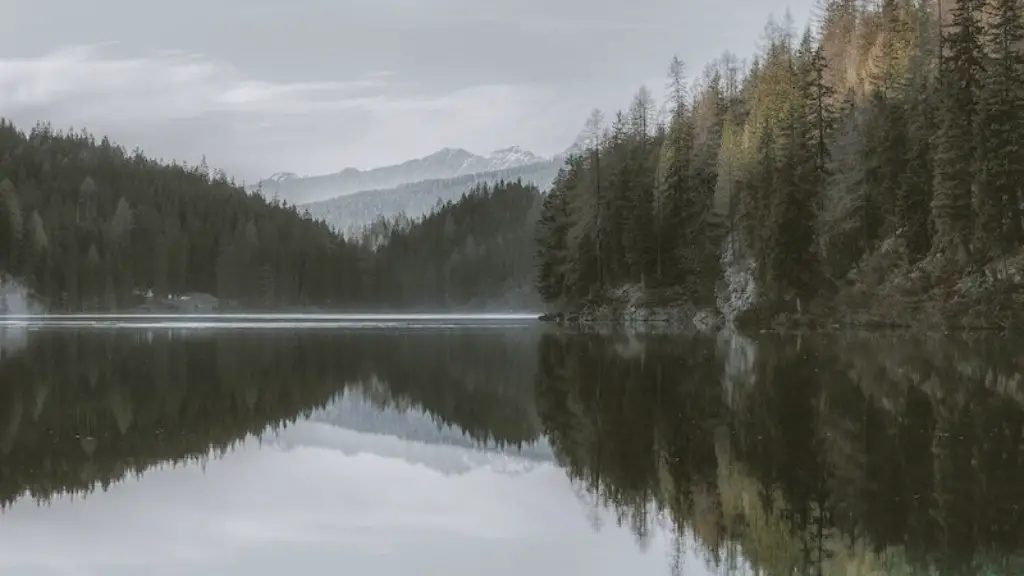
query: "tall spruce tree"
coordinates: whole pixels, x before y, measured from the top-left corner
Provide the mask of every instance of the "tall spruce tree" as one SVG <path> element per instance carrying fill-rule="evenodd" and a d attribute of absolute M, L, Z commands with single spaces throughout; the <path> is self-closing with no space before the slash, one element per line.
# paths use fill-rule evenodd
<path fill-rule="evenodd" d="M 986 63 L 980 97 L 980 170 L 978 183 L 976 241 L 979 248 L 993 254 L 1004 253 L 1020 245 L 1021 235 L 1020 185 L 1024 180 L 1024 70 L 1024 57 L 1021 53 L 1021 44 L 1024 40 L 1024 24 L 1019 0 L 992 0 L 988 6 L 984 39 Z"/>
<path fill-rule="evenodd" d="M 668 89 L 671 112 L 669 128 L 662 148 L 658 166 L 657 187 L 654 195 L 656 263 L 656 276 L 659 282 L 666 279 L 679 280 L 678 273 L 685 274 L 692 272 L 691 263 L 684 256 L 681 263 L 676 258 L 680 248 L 688 246 L 696 232 L 693 221 L 697 208 L 690 180 L 693 133 L 693 128 L 688 107 L 689 99 L 682 61 L 675 56 L 670 65 Z"/>
<path fill-rule="evenodd" d="M 932 204 L 932 216 L 935 228 L 934 250 L 954 257 L 963 264 L 970 258 L 974 218 L 972 200 L 979 157 L 977 126 L 979 107 L 978 99 L 982 80 L 983 62 L 981 16 L 981 0 L 957 0 L 952 11 L 952 30 L 944 35 L 940 71 L 938 123 L 939 129 L 936 139 L 935 158 L 935 186 Z"/>

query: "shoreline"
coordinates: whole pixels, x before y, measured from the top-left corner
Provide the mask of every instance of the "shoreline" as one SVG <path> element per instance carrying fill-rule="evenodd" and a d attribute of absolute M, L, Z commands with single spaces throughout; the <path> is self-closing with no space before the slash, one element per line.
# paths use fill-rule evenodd
<path fill-rule="evenodd" d="M 769 330 L 804 330 L 827 331 L 856 330 L 893 330 L 913 332 L 1000 332 L 1024 330 L 1024 283 L 995 283 L 966 292 L 945 285 L 923 294 L 896 294 L 888 291 L 858 286 L 849 287 L 830 297 L 820 297 L 808 303 L 798 311 L 796 306 L 770 308 L 762 305 L 755 305 L 739 310 L 728 316 L 718 307 L 697 305 L 685 300 L 654 305 L 645 303 L 642 296 L 625 302 L 612 296 L 544 314 L 539 320 L 563 325 L 649 325 L 688 330 L 709 330 L 727 328 L 750 332 Z M 955 284 L 962 284 L 964 279 L 959 279 Z"/>

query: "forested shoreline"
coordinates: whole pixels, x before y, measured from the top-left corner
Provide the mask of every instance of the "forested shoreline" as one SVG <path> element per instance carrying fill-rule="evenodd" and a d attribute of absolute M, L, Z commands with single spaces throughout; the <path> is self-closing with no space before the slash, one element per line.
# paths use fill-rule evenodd
<path fill-rule="evenodd" d="M 348 241 L 325 224 L 302 215 L 296 208 L 247 192 L 224 175 L 207 167 L 163 163 L 146 157 L 139 149 L 129 153 L 105 138 L 98 142 L 88 132 L 57 131 L 41 123 L 25 134 L 6 121 L 0 121 L 0 276 L 24 286 L 50 311 L 133 310 L 146 302 L 189 293 L 213 294 L 224 308 L 271 309 L 302 307 L 325 310 L 446 309 L 458 308 L 487 309 L 532 285 L 533 222 L 539 206 L 539 190 L 517 182 L 475 187 L 456 202 L 446 202 L 415 222 L 368 231 L 368 237 Z M 529 298 L 519 297 L 515 304 L 529 303 Z"/>
<path fill-rule="evenodd" d="M 992 327 L 1019 325 L 1024 277 L 1020 185 L 1024 171 L 1024 70 L 1022 13 L 1018 0 L 881 0 L 875 3 L 828 0 L 821 6 L 814 26 L 797 35 L 789 21 L 768 26 L 760 53 L 746 67 L 729 54 L 711 64 L 693 86 L 685 80 L 682 61 L 672 61 L 665 114 L 660 115 L 650 91 L 641 87 L 628 110 L 616 114 L 608 126 L 598 111 L 588 121 L 589 150 L 567 162 L 545 200 L 540 223 L 538 289 L 546 301 L 561 313 L 594 319 L 616 307 L 678 307 L 718 311 L 726 320 L 759 325 L 786 323 Z"/>

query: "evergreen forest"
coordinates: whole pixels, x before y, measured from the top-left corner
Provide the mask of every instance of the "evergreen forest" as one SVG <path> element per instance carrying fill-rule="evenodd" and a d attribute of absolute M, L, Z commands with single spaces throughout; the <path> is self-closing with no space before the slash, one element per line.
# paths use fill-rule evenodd
<path fill-rule="evenodd" d="M 220 172 L 206 167 L 157 162 L 137 150 L 129 153 L 105 138 L 98 142 L 87 132 L 57 131 L 42 123 L 26 134 L 7 121 L 0 122 L 0 274 L 17 280 L 52 311 L 133 310 L 155 294 L 157 301 L 195 292 L 215 295 L 222 306 L 251 309 L 315 308 L 337 310 L 402 307 L 431 309 L 474 306 L 483 309 L 517 292 L 532 292 L 533 222 L 539 209 L 539 190 L 517 182 L 477 186 L 457 201 L 443 203 L 417 222 L 379 222 L 362 239 L 350 240 L 287 205 L 245 191 Z"/>
<path fill-rule="evenodd" d="M 1019 0 L 824 0 L 810 25 L 799 34 L 789 19 L 767 26 L 759 53 L 746 64 L 727 54 L 707 67 L 696 82 L 687 82 L 682 61 L 671 61 L 665 106 L 660 109 L 648 88 L 639 89 L 628 109 L 608 119 L 595 110 L 587 124 L 588 151 L 567 161 L 545 201 L 540 219 L 538 289 L 545 300 L 570 310 L 605 298 L 622 287 L 664 293 L 731 313 L 797 314 L 808 302 L 905 309 L 921 301 L 965 303 L 962 311 L 1001 294 L 1020 304 L 1022 222 L 1020 185 L 1024 172 L 1024 61 L 1021 54 L 1024 25 Z"/>

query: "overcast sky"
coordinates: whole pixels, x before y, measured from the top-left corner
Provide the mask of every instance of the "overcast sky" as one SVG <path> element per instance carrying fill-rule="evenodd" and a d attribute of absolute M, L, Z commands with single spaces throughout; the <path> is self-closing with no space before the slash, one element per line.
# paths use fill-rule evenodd
<path fill-rule="evenodd" d="M 624 106 L 640 83 L 660 94 L 669 59 L 676 53 L 687 62 L 693 74 L 726 49 L 745 57 L 753 51 L 769 16 L 790 10 L 798 26 L 806 21 L 814 0 L 307 0 L 181 0 L 157 3 L 134 0 L 0 0 L 0 21 L 6 24 L 0 38 L 0 113 L 28 129 L 37 119 L 111 135 L 129 149 L 139 146 L 152 155 L 194 161 L 205 153 L 210 164 L 248 181 L 274 172 L 327 173 L 349 166 L 374 167 L 428 154 L 442 147 L 462 147 L 478 153 L 517 144 L 541 154 L 555 154 L 573 141 L 591 107 L 613 110 Z"/>

